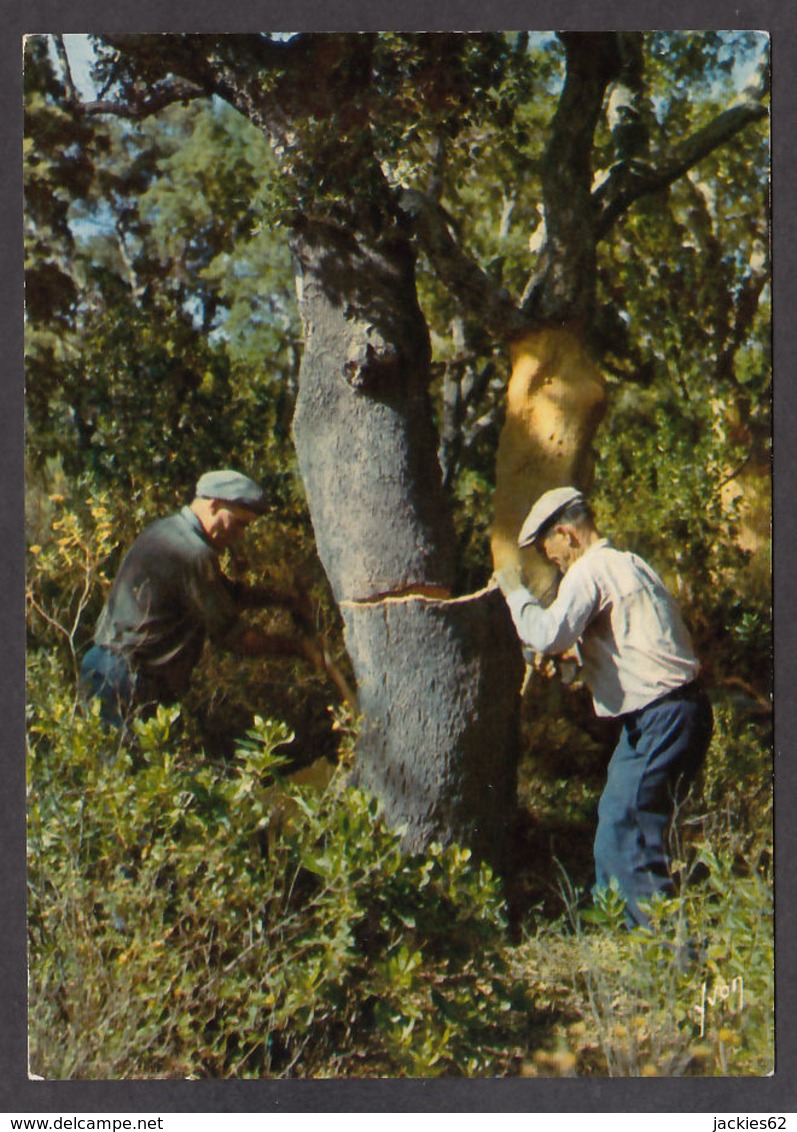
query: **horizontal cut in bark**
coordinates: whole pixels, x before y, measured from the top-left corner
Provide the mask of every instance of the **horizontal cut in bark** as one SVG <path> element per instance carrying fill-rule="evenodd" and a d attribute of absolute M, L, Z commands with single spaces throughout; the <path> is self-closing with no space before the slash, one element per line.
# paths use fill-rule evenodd
<path fill-rule="evenodd" d="M 435 841 L 462 843 L 500 869 L 505 859 L 508 832 L 516 805 L 516 771 L 519 694 L 523 670 L 517 639 L 502 597 L 496 590 L 484 590 L 466 597 L 443 601 L 417 595 L 389 597 L 378 602 L 341 602 L 347 645 L 358 679 L 358 692 L 363 721 L 358 747 L 357 784 L 379 796 L 388 825 L 403 828 L 405 847 L 419 851 Z"/>

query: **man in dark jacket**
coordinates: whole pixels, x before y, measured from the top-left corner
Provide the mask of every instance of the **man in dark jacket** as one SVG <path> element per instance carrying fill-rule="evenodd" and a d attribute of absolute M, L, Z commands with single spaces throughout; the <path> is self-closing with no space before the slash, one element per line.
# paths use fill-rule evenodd
<path fill-rule="evenodd" d="M 100 697 L 102 718 L 120 727 L 134 707 L 146 708 L 159 703 L 172 703 L 186 693 L 206 640 L 219 647 L 244 656 L 299 654 L 318 663 L 318 651 L 309 640 L 265 633 L 239 623 L 241 610 L 275 604 L 295 606 L 297 597 L 262 587 L 246 587 L 227 578 L 220 569 L 219 554 L 242 538 L 249 524 L 265 512 L 266 504 L 261 487 L 239 472 L 226 470 L 207 473 L 198 480 L 194 501 L 173 515 L 155 521 L 140 534 L 124 558 L 96 628 L 94 643 L 84 658 L 81 670 L 81 688 L 85 698 Z"/>

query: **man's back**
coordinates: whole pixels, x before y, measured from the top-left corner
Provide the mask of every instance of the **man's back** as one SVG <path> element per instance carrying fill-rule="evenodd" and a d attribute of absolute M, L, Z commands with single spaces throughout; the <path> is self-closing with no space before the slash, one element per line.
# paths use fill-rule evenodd
<path fill-rule="evenodd" d="M 215 639 L 223 637 L 236 621 L 237 612 L 220 573 L 217 555 L 205 538 L 189 507 L 153 523 L 140 534 L 124 558 L 95 632 L 95 643 L 127 657 L 138 675 L 153 682 L 159 699 L 180 696 L 188 687 L 190 675 L 200 657 L 207 632 Z"/>
<path fill-rule="evenodd" d="M 636 554 L 615 549 L 605 538 L 594 545 L 571 568 L 562 583 L 566 599 L 569 589 L 588 588 L 594 595 L 594 611 L 584 632 L 581 649 L 584 663 L 584 676 L 593 693 L 597 714 L 618 715 L 641 708 L 654 699 L 694 679 L 699 668 L 689 635 L 676 602 L 656 572 Z"/>

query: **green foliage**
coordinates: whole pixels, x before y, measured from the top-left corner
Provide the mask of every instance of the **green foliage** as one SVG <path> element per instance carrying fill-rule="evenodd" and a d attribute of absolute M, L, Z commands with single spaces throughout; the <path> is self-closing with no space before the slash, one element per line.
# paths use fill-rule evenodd
<path fill-rule="evenodd" d="M 605 528 L 626 531 L 635 544 L 633 548 L 673 574 L 674 587 L 682 597 L 701 592 L 716 571 L 743 564 L 743 555 L 734 550 L 732 517 L 723 509 L 719 488 L 729 456 L 713 430 L 711 416 L 704 405 L 687 404 L 659 392 L 652 394 L 633 389 L 620 394 L 599 437 L 603 492 L 595 502 Z"/>
<path fill-rule="evenodd" d="M 546 992 L 560 1019 L 547 1041 L 523 1068 L 526 1075 L 701 1076 L 766 1075 L 774 1063 L 773 986 L 774 967 L 771 878 L 757 851 L 719 853 L 708 838 L 695 845 L 691 872 L 700 872 L 699 882 L 684 875 L 681 896 L 657 899 L 650 904 L 651 927 L 629 931 L 624 926 L 624 901 L 614 889 L 597 892 L 594 909 L 580 909 L 576 891 L 565 889 L 569 912 L 564 919 L 540 927 L 515 955 L 517 977 L 524 977 L 536 996 Z M 757 849 L 768 840 L 763 832 Z"/>
<path fill-rule="evenodd" d="M 74 248 L 74 238 L 68 221 L 70 201 L 75 194 L 85 193 L 91 184 L 93 172 L 91 149 L 92 133 L 85 123 L 68 112 L 62 104 L 61 92 L 49 58 L 47 36 L 28 36 L 25 41 L 25 112 L 23 154 L 25 174 L 25 262 L 26 308 L 28 317 L 40 323 L 48 322 L 59 328 L 67 323 L 77 298 L 77 290 L 70 273 L 68 259 Z"/>
<path fill-rule="evenodd" d="M 565 920 L 529 922 L 530 937 L 515 947 L 507 940 L 501 894 L 494 878 L 456 847 L 408 857 L 380 823 L 374 802 L 336 776 L 323 794 L 280 777 L 292 738 L 284 725 L 258 718 L 228 763 L 213 762 L 197 746 L 189 721 L 164 708 L 124 743 L 91 713 L 75 712 L 57 663 L 36 653 L 30 663 L 29 766 L 30 1015 L 32 1068 L 46 1077 L 387 1076 L 517 1072 L 527 1075 L 760 1075 L 772 1067 L 772 900 L 766 823 L 751 818 L 758 832 L 742 839 L 735 815 L 718 813 L 676 857 L 683 894 L 651 905 L 652 931 L 625 932 L 620 897 L 609 889 L 585 910 L 572 890 Z M 687 964 L 689 939 L 697 944 L 699 961 Z"/>
<path fill-rule="evenodd" d="M 292 457 L 287 441 L 292 406 L 297 330 L 286 247 L 275 243 L 261 225 L 258 204 L 261 183 L 274 163 L 262 134 L 225 106 L 174 107 L 163 118 L 134 129 L 117 122 L 90 124 L 65 103 L 42 40 L 34 39 L 26 75 L 29 108 L 26 139 L 26 244 L 30 276 L 26 324 L 27 410 L 31 461 L 39 468 L 56 456 L 70 476 L 89 473 L 104 486 L 139 491 L 158 486 L 181 492 L 206 467 L 214 465 L 269 466 L 278 491 Z M 83 176 L 57 160 L 61 121 L 75 134 L 69 147 L 85 161 Z M 62 299 L 39 300 L 39 277 L 58 268 Z"/>
<path fill-rule="evenodd" d="M 736 844 L 741 842 L 745 854 L 751 852 L 760 830 L 768 830 L 772 827 L 773 752 L 771 711 L 751 710 L 750 700 L 742 693 L 714 697 L 715 732 L 701 787 L 700 801 L 702 813 L 708 815 L 707 822 L 736 832 L 734 837 L 714 835 L 715 841 L 722 844 L 722 851 L 733 859 Z"/>
<path fill-rule="evenodd" d="M 617 544 L 640 553 L 657 568 L 679 600 L 691 628 L 709 679 L 718 683 L 727 679 L 746 685 L 763 701 L 768 696 L 772 657 L 772 632 L 770 582 L 766 550 L 760 550 L 756 559 L 738 544 L 741 513 L 739 497 L 729 498 L 723 489 L 729 478 L 728 468 L 745 464 L 745 456 L 717 425 L 712 404 L 706 396 L 695 395 L 685 402 L 663 392 L 629 389 L 618 398 L 599 437 L 600 483 L 593 496 L 600 524 Z"/>
<path fill-rule="evenodd" d="M 129 743 L 106 731 L 95 712 L 74 715 L 52 665 L 35 656 L 30 670 L 29 777 L 31 1067 L 47 1078 L 74 1077 L 431 1075 L 494 1072 L 511 1053 L 512 1029 L 522 1029 L 523 1016 L 512 1014 L 519 994 L 508 980 L 500 951 L 504 921 L 499 887 L 486 868 L 474 866 L 463 849 L 434 847 L 426 856 L 406 856 L 380 822 L 375 803 L 337 777 L 323 794 L 278 777 L 292 736 L 282 724 L 258 719 L 228 764 L 214 764 L 195 745 L 177 710 L 161 708 L 153 719 L 137 723 Z"/>
<path fill-rule="evenodd" d="M 626 902 L 614 877 L 609 886 L 595 889 L 593 893 L 594 907 L 584 910 L 581 914 L 581 919 L 586 923 L 598 925 L 611 932 L 619 931 L 624 925 L 626 920 Z"/>

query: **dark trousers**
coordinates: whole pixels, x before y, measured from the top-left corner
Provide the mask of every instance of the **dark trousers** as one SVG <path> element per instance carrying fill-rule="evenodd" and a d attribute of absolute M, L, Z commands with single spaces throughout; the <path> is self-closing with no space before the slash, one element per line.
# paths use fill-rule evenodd
<path fill-rule="evenodd" d="M 714 725 L 710 701 L 700 685 L 695 683 L 657 701 L 642 710 L 624 716 L 621 735 L 608 769 L 607 783 L 599 804 L 599 818 L 594 847 L 597 887 L 606 887 L 615 877 L 626 900 L 629 922 L 645 925 L 649 920 L 638 904 L 656 893 L 670 893 L 672 888 L 666 843 L 678 799 L 682 798 L 704 761 Z"/>
<path fill-rule="evenodd" d="M 100 713 L 103 720 L 114 727 L 122 727 L 129 715 L 134 702 L 135 681 L 127 660 L 122 656 L 100 646 L 93 645 L 86 654 L 82 662 L 80 676 L 80 692 L 85 701 L 97 697 L 101 703 Z"/>

